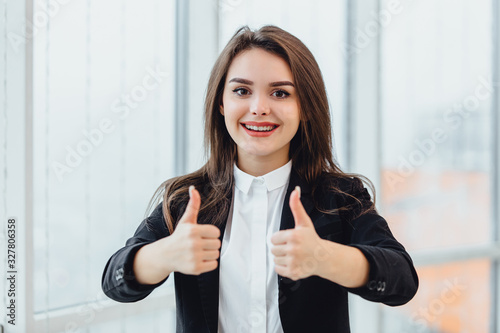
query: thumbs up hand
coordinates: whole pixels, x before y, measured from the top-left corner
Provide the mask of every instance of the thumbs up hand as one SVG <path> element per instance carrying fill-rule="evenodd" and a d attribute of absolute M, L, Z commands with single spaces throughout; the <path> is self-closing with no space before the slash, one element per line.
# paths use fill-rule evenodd
<path fill-rule="evenodd" d="M 274 256 L 275 270 L 279 275 L 295 280 L 305 278 L 317 274 L 318 265 L 318 250 L 322 248 L 322 244 L 325 240 L 321 239 L 316 232 L 312 221 L 306 212 L 300 200 L 300 187 L 297 186 L 295 190 L 291 193 L 289 203 L 295 222 L 295 228 L 291 229 L 278 231 L 271 237 L 271 241 L 274 245 L 271 251 Z"/>
<path fill-rule="evenodd" d="M 220 233 L 219 228 L 213 225 L 203 224 L 197 224 L 198 214 L 201 202 L 201 198 L 199 193 L 192 185 L 189 190 L 190 192 L 190 199 L 184 213 L 171 236 L 169 236 L 171 242 L 169 248 L 175 254 L 168 257 L 172 258 L 171 266 L 173 271 L 177 271 L 185 274 L 198 275 L 202 273 L 214 270 L 217 266 L 217 260 L 219 257 L 219 250 L 221 243 L 219 239 Z"/>

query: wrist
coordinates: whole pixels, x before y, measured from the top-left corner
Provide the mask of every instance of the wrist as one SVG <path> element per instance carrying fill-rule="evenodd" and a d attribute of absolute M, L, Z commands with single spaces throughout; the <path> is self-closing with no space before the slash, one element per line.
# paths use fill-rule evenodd
<path fill-rule="evenodd" d="M 133 268 L 135 277 L 138 283 L 143 284 L 155 284 L 166 278 L 170 274 L 166 262 L 168 262 L 167 258 L 164 258 L 161 251 L 161 243 L 156 241 L 140 248 L 136 254 L 134 261 Z M 162 261 L 159 261 L 160 257 Z"/>
<path fill-rule="evenodd" d="M 175 257 L 172 252 L 171 245 L 171 235 L 166 237 L 158 240 L 150 244 L 151 248 L 149 253 L 154 261 L 155 261 L 153 267 L 157 268 L 157 274 L 164 276 L 168 276 L 171 272 L 175 271 Z"/>
<path fill-rule="evenodd" d="M 328 240 L 322 239 L 320 241 L 320 246 L 316 252 L 316 256 L 318 264 L 317 267 L 316 275 L 323 278 L 330 280 L 336 276 L 338 267 L 338 259 L 341 255 L 339 252 L 339 248 L 340 244 Z"/>
<path fill-rule="evenodd" d="M 367 283 L 369 272 L 369 264 L 365 256 L 360 250 L 354 247 L 341 244 L 326 240 L 321 241 L 325 242 L 320 245 L 323 248 L 324 258 L 319 257 L 317 269 L 317 275 L 325 279 L 329 280 L 345 287 L 352 288 L 359 287 Z"/>

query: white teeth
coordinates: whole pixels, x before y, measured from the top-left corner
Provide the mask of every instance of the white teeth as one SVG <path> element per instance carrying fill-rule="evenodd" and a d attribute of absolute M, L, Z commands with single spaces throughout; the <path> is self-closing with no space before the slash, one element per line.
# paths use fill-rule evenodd
<path fill-rule="evenodd" d="M 259 131 L 269 131 L 273 130 L 276 126 L 266 126 L 262 127 L 252 126 L 244 124 L 245 127 L 252 130 Z"/>

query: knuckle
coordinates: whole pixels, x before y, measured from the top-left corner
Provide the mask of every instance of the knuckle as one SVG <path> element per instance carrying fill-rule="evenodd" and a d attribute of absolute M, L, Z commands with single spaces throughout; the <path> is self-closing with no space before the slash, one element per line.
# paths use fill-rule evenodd
<path fill-rule="evenodd" d="M 199 274 L 202 273 L 202 266 L 200 262 L 195 262 L 193 265 L 193 271 L 195 274 Z"/>
<path fill-rule="evenodd" d="M 195 237 L 193 236 L 189 238 L 187 242 L 188 246 L 192 251 L 196 251 L 200 247 L 200 243 L 198 239 Z"/>
<path fill-rule="evenodd" d="M 294 244 L 294 243 L 298 243 L 299 239 L 299 234 L 294 232 L 292 233 L 290 233 L 288 237 L 290 242 Z"/>
<path fill-rule="evenodd" d="M 199 233 L 197 229 L 199 229 L 192 226 L 188 229 L 187 234 L 189 238 L 194 240 L 195 239 L 196 239 Z"/>
<path fill-rule="evenodd" d="M 196 262 L 196 255 L 195 253 L 191 251 L 187 256 L 187 261 L 192 265 L 194 265 Z"/>
<path fill-rule="evenodd" d="M 220 229 L 218 227 L 214 226 L 212 226 L 214 230 L 214 237 L 215 237 L 219 238 L 220 236 Z"/>

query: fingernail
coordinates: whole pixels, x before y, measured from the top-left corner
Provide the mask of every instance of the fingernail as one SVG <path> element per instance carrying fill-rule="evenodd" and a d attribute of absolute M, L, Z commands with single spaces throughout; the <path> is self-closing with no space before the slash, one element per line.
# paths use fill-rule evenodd
<path fill-rule="evenodd" d="M 300 186 L 296 186 L 295 190 L 299 191 L 298 192 L 299 199 L 301 196 L 301 191 Z"/>
<path fill-rule="evenodd" d="M 192 192 L 194 188 L 194 185 L 191 185 L 189 188 L 189 195 L 190 199 L 192 196 Z"/>

